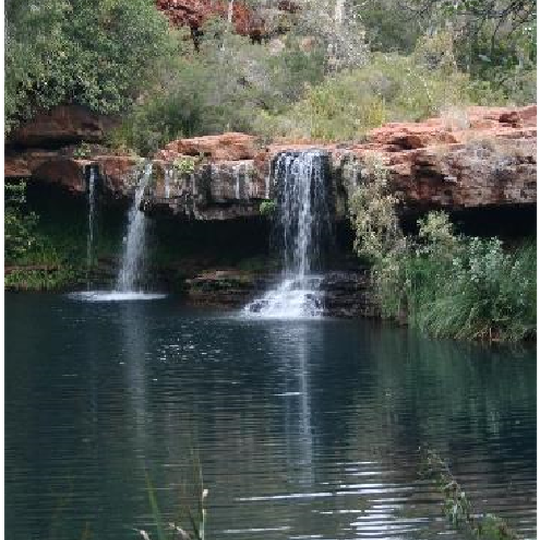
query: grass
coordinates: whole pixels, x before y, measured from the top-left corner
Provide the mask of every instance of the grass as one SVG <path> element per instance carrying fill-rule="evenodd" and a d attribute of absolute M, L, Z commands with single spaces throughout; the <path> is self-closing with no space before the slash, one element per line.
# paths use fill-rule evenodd
<path fill-rule="evenodd" d="M 29 291 L 48 291 L 64 289 L 84 282 L 85 275 L 85 271 L 71 266 L 65 266 L 63 267 L 56 267 L 39 269 L 27 268 L 22 267 L 11 272 L 5 276 L 4 283 L 6 290 Z"/>
<path fill-rule="evenodd" d="M 405 280 L 404 289 L 409 321 L 420 329 L 438 337 L 513 342 L 536 336 L 536 246 L 532 243 L 526 243 L 511 251 L 505 250 L 501 241 L 495 238 L 485 239 L 476 238 L 459 238 L 453 252 L 445 252 L 437 250 L 409 253 L 403 259 Z"/>
<path fill-rule="evenodd" d="M 371 176 L 371 180 L 360 187 L 350 200 L 351 221 L 356 232 L 355 249 L 358 255 L 371 261 L 373 279 L 383 315 L 403 321 L 435 336 L 471 340 L 515 342 L 536 337 L 536 242 L 529 240 L 516 247 L 508 248 L 497 237 L 485 238 L 456 235 L 448 215 L 443 212 L 430 212 L 425 218 L 418 221 L 419 231 L 417 236 L 405 236 L 398 225 L 396 210 L 397 200 L 388 195 L 385 186 L 385 169 L 377 169 Z"/>
<path fill-rule="evenodd" d="M 176 520 L 172 522 L 166 523 L 161 512 L 155 491 L 149 473 L 145 471 L 145 477 L 148 496 L 156 533 L 157 540 L 205 540 L 206 536 L 206 531 L 207 511 L 205 507 L 205 502 L 208 495 L 208 490 L 204 486 L 204 482 L 201 465 L 199 460 L 192 451 L 191 456 L 193 469 L 194 479 L 193 485 L 195 490 L 195 509 L 187 503 L 182 503 Z M 144 540 L 153 540 L 148 532 L 144 530 L 137 530 Z M 185 491 L 181 499 L 182 501 L 187 499 Z"/>

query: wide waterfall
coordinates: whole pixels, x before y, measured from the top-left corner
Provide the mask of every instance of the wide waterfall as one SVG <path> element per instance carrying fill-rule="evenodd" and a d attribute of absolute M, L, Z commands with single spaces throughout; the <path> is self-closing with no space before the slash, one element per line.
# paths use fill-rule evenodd
<path fill-rule="evenodd" d="M 88 193 L 88 216 L 87 239 L 87 288 L 90 289 L 90 273 L 93 265 L 95 228 L 96 200 L 96 179 L 97 177 L 95 167 L 90 167 L 88 173 L 88 185 L 87 189 Z"/>
<path fill-rule="evenodd" d="M 299 152 L 285 152 L 278 155 L 274 163 L 271 181 L 277 194 L 277 213 L 275 217 L 276 233 L 275 237 L 283 255 L 284 273 L 283 278 L 277 289 L 270 291 L 263 297 L 252 302 L 244 308 L 244 312 L 257 314 L 261 316 L 291 318 L 321 316 L 323 311 L 323 294 L 320 288 L 322 276 L 312 273 L 320 269 L 322 252 L 325 244 L 328 240 L 331 222 L 328 201 L 328 193 L 325 170 L 326 154 L 318 149 Z"/>
<path fill-rule="evenodd" d="M 121 292 L 134 292 L 140 281 L 145 250 L 146 228 L 146 217 L 140 208 L 144 193 L 152 174 L 152 163 L 147 163 L 145 167 L 136 189 L 132 205 L 129 212 L 127 233 L 124 242 L 121 267 L 117 279 L 117 290 Z"/>

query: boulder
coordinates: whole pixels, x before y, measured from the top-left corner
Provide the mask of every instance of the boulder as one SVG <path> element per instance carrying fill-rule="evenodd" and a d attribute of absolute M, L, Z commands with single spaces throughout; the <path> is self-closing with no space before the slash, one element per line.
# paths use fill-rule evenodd
<path fill-rule="evenodd" d="M 155 157 L 159 159 L 169 160 L 173 161 L 184 156 L 203 158 L 213 161 L 233 161 L 253 159 L 258 152 L 256 144 L 256 137 L 244 133 L 234 132 L 228 132 L 223 134 L 205 136 L 188 139 L 180 139 L 167 144 L 164 149 L 159 151 Z"/>
<path fill-rule="evenodd" d="M 26 147 L 42 147 L 47 148 L 82 142 L 102 142 L 105 137 L 106 130 L 111 127 L 112 121 L 106 117 L 92 112 L 84 107 L 76 105 L 60 105 L 48 111 L 40 112 L 31 120 L 12 132 L 7 139 L 7 144 Z"/>
<path fill-rule="evenodd" d="M 34 180 L 50 184 L 56 184 L 74 193 L 85 193 L 86 189 L 86 181 L 85 170 L 86 162 L 73 159 L 60 158 L 45 161 L 35 168 L 32 172 L 32 176 Z"/>

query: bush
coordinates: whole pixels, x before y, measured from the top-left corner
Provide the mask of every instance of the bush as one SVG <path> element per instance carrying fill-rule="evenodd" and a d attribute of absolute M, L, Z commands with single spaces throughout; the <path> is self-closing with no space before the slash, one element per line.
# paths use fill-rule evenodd
<path fill-rule="evenodd" d="M 7 263 L 13 263 L 29 252 L 36 244 L 36 236 L 38 219 L 36 214 L 32 212 L 27 212 L 24 206 L 26 201 L 25 193 L 26 185 L 23 181 L 16 184 L 5 184 L 5 215 L 4 230 L 5 252 L 5 259 Z"/>
<path fill-rule="evenodd" d="M 432 212 L 419 221 L 418 238 L 404 237 L 397 226 L 396 201 L 386 192 L 384 170 L 380 166 L 364 177 L 364 183 L 351 198 L 351 220 L 356 233 L 355 248 L 358 255 L 372 261 L 372 276 L 384 316 L 407 320 L 410 324 L 439 337 L 512 341 L 533 337 L 536 333 L 536 245 L 527 243 L 512 250 L 504 249 L 502 242 L 496 238 L 485 239 L 455 235 L 448 215 L 443 212 Z"/>
<path fill-rule="evenodd" d="M 281 50 L 273 51 L 270 45 L 254 45 L 246 38 L 228 33 L 220 21 L 213 21 L 206 26 L 199 52 L 186 52 L 172 60 L 172 65 L 162 73 L 154 87 L 139 99 L 112 138 L 112 145 L 131 147 L 144 154 L 151 154 L 172 139 L 217 133 L 229 130 L 254 132 L 254 120 L 263 109 L 275 114 L 281 112 L 302 94 L 306 83 L 315 84 L 324 78 L 324 54 L 318 49 L 308 52 L 301 50 L 299 40 L 291 37 L 283 41 Z"/>
<path fill-rule="evenodd" d="M 365 181 L 361 188 L 354 193 L 350 199 L 349 204 L 351 218 L 356 235 L 354 247 L 358 255 L 372 262 L 385 257 L 389 252 L 394 251 L 402 239 L 402 235 L 395 210 L 398 199 L 388 189 L 387 173 L 379 155 L 373 154 L 366 159 L 365 166 L 362 172 Z"/>
<path fill-rule="evenodd" d="M 436 336 L 463 339 L 479 339 L 509 341 L 516 341 L 535 335 L 536 329 L 536 249 L 534 244 L 525 244 L 511 251 L 504 250 L 502 242 L 496 238 L 459 237 L 454 235 L 447 214 L 434 212 L 420 222 L 419 243 L 409 240 L 409 249 L 405 252 L 381 262 L 378 269 L 377 282 L 386 314 L 397 316 L 400 309 L 405 309 L 410 323 Z M 391 260 L 393 267 L 385 267 Z"/>
<path fill-rule="evenodd" d="M 452 66 L 450 61 L 434 64 L 429 68 L 425 65 L 426 55 L 419 51 L 414 55 L 406 57 L 393 54 L 375 53 L 365 67 L 345 71 L 327 79 L 322 84 L 310 88 L 302 99 L 284 114 L 275 116 L 264 112 L 256 126 L 261 134 L 272 135 L 306 137 L 327 141 L 334 140 L 359 140 L 369 130 L 390 121 L 417 121 L 433 116 L 450 107 L 486 101 L 500 101 L 500 96 L 495 96 L 489 87 L 471 86 L 469 77 Z"/>
<path fill-rule="evenodd" d="M 277 203 L 273 200 L 266 200 L 262 202 L 261 203 L 259 207 L 259 213 L 263 216 L 269 219 L 273 217 L 277 209 Z"/>

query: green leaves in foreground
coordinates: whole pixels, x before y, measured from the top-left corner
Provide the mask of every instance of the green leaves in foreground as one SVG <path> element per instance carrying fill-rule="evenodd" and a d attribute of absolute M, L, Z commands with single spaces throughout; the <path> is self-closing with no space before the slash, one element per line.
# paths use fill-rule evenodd
<path fill-rule="evenodd" d="M 25 255 L 36 244 L 36 231 L 38 220 L 36 213 L 25 211 L 26 195 L 26 183 L 22 181 L 15 184 L 5 184 L 5 210 L 4 223 L 5 257 L 7 262 L 12 261 Z"/>
<path fill-rule="evenodd" d="M 491 514 L 475 514 L 472 503 L 463 489 L 451 472 L 447 463 L 434 450 L 425 450 L 422 459 L 422 468 L 421 475 L 432 480 L 437 484 L 444 499 L 444 513 L 453 527 L 466 533 L 479 540 L 518 540 L 518 536 L 509 527 L 504 520 Z"/>
<path fill-rule="evenodd" d="M 183 504 L 178 513 L 178 517 L 176 521 L 165 524 L 158 502 L 155 490 L 148 472 L 145 472 L 145 477 L 148 496 L 156 530 L 157 540 L 205 540 L 206 516 L 205 501 L 208 494 L 208 489 L 204 488 L 203 482 L 202 469 L 200 463 L 196 458 L 192 456 L 195 480 L 193 486 L 196 490 L 196 497 L 195 508 L 193 508 L 187 503 Z M 144 540 L 152 540 L 150 534 L 144 530 L 137 530 Z"/>

